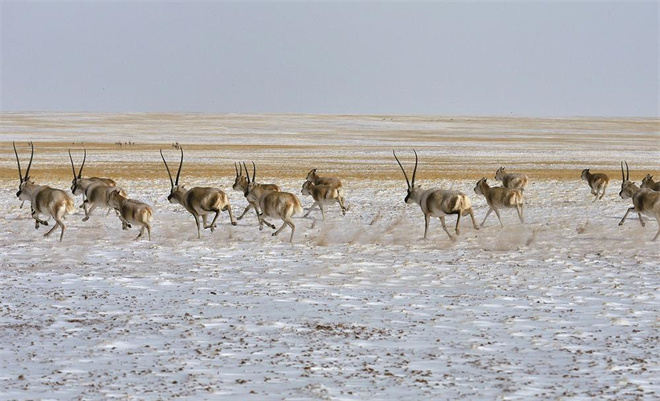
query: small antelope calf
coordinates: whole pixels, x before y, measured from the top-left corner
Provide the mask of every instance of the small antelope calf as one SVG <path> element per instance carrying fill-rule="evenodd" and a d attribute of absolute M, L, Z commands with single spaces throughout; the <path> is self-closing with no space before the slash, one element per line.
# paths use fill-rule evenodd
<path fill-rule="evenodd" d="M 314 207 L 318 205 L 321 211 L 323 220 L 325 220 L 325 216 L 324 205 L 337 202 L 339 204 L 343 215 L 346 215 L 346 208 L 344 204 L 343 188 L 336 188 L 330 185 L 318 185 L 311 181 L 306 181 L 303 185 L 301 191 L 302 195 L 311 195 L 314 200 L 314 202 L 307 212 L 303 217 L 307 217 L 313 209 Z"/>
<path fill-rule="evenodd" d="M 505 167 L 501 167 L 497 169 L 494 179 L 502 182 L 505 188 L 514 189 L 524 190 L 528 183 L 528 178 L 525 174 L 517 173 L 505 173 Z"/>
<path fill-rule="evenodd" d="M 594 174 L 590 173 L 590 169 L 584 169 L 581 174 L 581 179 L 587 181 L 589 186 L 590 186 L 592 195 L 596 195 L 593 201 L 594 202 L 599 199 L 602 199 L 605 193 L 605 191 L 610 181 L 609 177 L 605 174 L 601 173 L 596 173 Z"/>
<path fill-rule="evenodd" d="M 660 181 L 656 183 L 653 179 L 653 175 L 648 174 L 643 178 L 642 183 L 640 187 L 642 188 L 651 189 L 651 190 L 660 192 Z"/>
<path fill-rule="evenodd" d="M 34 153 L 34 146 L 30 141 L 31 151 L 31 158 L 24 177 L 22 174 L 19 157 L 14 142 L 13 145 L 17 161 L 20 182 L 18 191 L 16 195 L 21 201 L 30 201 L 31 205 L 31 215 L 35 222 L 35 229 L 39 229 L 39 225 L 48 225 L 48 222 L 39 218 L 40 213 L 53 217 L 56 223 L 44 236 L 47 237 L 59 226 L 61 230 L 59 241 L 62 241 L 64 232 L 66 227 L 63 221 L 66 215 L 75 212 L 74 202 L 66 192 L 43 185 L 37 185 L 30 179 L 29 175 Z"/>
<path fill-rule="evenodd" d="M 119 218 L 122 222 L 122 229 L 125 230 L 132 227 L 133 224 L 141 226 L 140 232 L 139 233 L 135 240 L 137 240 L 142 236 L 145 229 L 148 231 L 148 239 L 151 240 L 151 223 L 153 215 L 153 209 L 145 203 L 135 200 L 126 198 L 119 189 L 114 189 L 109 195 L 108 200 L 108 204 L 119 212 Z"/>
<path fill-rule="evenodd" d="M 223 191 L 217 188 L 207 187 L 195 187 L 188 189 L 178 184 L 183 162 L 183 148 L 179 146 L 181 154 L 180 163 L 176 177 L 176 181 L 173 180 L 169 168 L 161 150 L 160 153 L 168 174 L 171 184 L 171 190 L 167 199 L 171 203 L 176 203 L 180 204 L 194 216 L 198 234 L 198 239 L 201 238 L 201 232 L 199 218 L 201 215 L 203 223 L 205 229 L 209 229 L 213 232 L 216 227 L 216 221 L 221 211 L 227 211 L 232 225 L 237 225 L 232 213 L 231 205 L 227 196 Z M 210 225 L 207 225 L 207 215 L 211 213 L 216 213 Z"/>
<path fill-rule="evenodd" d="M 622 177 L 621 189 L 619 196 L 623 199 L 627 199 L 632 198 L 633 203 L 633 207 L 628 209 L 619 224 L 623 225 L 627 216 L 631 211 L 638 213 L 640 223 L 644 228 L 645 224 L 642 214 L 655 218 L 659 226 L 658 230 L 653 240 L 654 242 L 660 235 L 660 193 L 647 188 L 638 188 L 633 182 L 629 181 L 629 171 L 627 161 L 626 164 L 626 175 L 624 175 L 623 166 L 623 162 L 621 163 Z"/>
<path fill-rule="evenodd" d="M 245 194 L 248 186 L 249 172 L 245 163 L 238 163 L 238 167 L 235 162 L 236 177 L 232 188 L 237 191 L 240 191 Z M 258 203 L 252 203 L 248 202 L 248 206 L 244 210 L 242 214 L 236 220 L 241 220 L 248 211 L 253 207 L 258 219 L 260 212 Z M 264 191 L 280 191 L 280 187 L 275 184 L 257 184 L 254 185 Z M 253 161 L 253 174 L 252 181 L 254 181 L 254 172 L 257 171 Z M 245 176 L 243 173 L 243 166 L 245 166 Z"/>
<path fill-rule="evenodd" d="M 251 181 L 248 177 L 248 188 L 244 194 L 250 203 L 256 202 L 262 213 L 258 215 L 260 224 L 260 230 L 263 230 L 263 224 L 269 225 L 273 229 L 275 226 L 265 221 L 264 216 L 275 218 L 280 218 L 283 222 L 282 226 L 271 235 L 277 236 L 287 225 L 291 228 L 291 234 L 289 242 L 292 242 L 295 231 L 295 225 L 291 219 L 294 215 L 301 214 L 303 210 L 299 199 L 293 193 L 274 191 L 268 191 L 261 189 L 255 184 L 256 166 Z"/>
<path fill-rule="evenodd" d="M 502 227 L 503 227 L 499 211 L 499 208 L 516 208 L 520 221 L 524 224 L 523 211 L 523 200 L 522 191 L 520 190 L 501 187 L 490 187 L 487 182 L 487 178 L 483 178 L 478 181 L 474 189 L 475 193 L 485 196 L 489 208 L 480 227 L 484 226 L 486 220 L 492 211 L 494 211 Z"/>
<path fill-rule="evenodd" d="M 460 235 L 459 223 L 462 216 L 469 214 L 472 220 L 473 226 L 477 231 L 478 229 L 472 209 L 470 200 L 464 193 L 457 191 L 434 189 L 423 190 L 420 186 L 415 186 L 415 178 L 418 162 L 417 152 L 413 150 L 415 154 L 415 165 L 412 177 L 412 182 L 408 180 L 405 170 L 393 150 L 393 154 L 403 173 L 408 185 L 407 194 L 404 200 L 407 204 L 415 203 L 419 205 L 425 217 L 425 224 L 424 239 L 426 239 L 430 220 L 431 217 L 439 217 L 443 228 L 451 240 L 455 239 L 449 232 L 445 223 L 445 215 L 457 214 L 457 220 L 455 230 L 456 234 Z"/>
<path fill-rule="evenodd" d="M 333 177 L 321 177 L 316 174 L 317 169 L 312 169 L 307 173 L 306 181 L 310 181 L 317 185 L 327 185 L 331 186 L 335 188 L 342 188 L 342 183 L 340 179 Z"/>

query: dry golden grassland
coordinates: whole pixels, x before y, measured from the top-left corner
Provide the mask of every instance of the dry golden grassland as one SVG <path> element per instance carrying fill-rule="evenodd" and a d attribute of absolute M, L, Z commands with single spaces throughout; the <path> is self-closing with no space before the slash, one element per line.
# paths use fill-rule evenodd
<path fill-rule="evenodd" d="M 211 115 L 193 114 L 73 114 L 3 113 L 2 118 L 2 135 L 0 145 L 0 180 L 11 180 L 18 177 L 11 141 L 17 140 L 24 169 L 29 159 L 28 140 L 35 142 L 35 161 L 32 168 L 32 177 L 48 180 L 68 179 L 72 175 L 67 150 L 72 149 L 76 163 L 82 161 L 82 148 L 89 153 L 84 175 L 111 177 L 121 180 L 168 179 L 158 151 L 163 148 L 172 170 L 176 170 L 179 154 L 171 145 L 176 141 L 186 150 L 184 173 L 187 178 L 234 177 L 233 161 L 257 161 L 259 176 L 274 178 L 304 178 L 309 169 L 318 168 L 321 175 L 334 175 L 348 179 L 403 179 L 391 152 L 396 149 L 403 163 L 412 171 L 413 159 L 411 149 L 416 148 L 420 155 L 419 178 L 424 180 L 492 178 L 497 167 L 505 165 L 510 172 L 524 172 L 533 180 L 579 180 L 581 169 L 586 167 L 618 177 L 620 160 L 652 162 L 653 154 L 660 152 L 659 120 L 655 119 L 583 119 L 461 118 L 418 116 Z M 131 146 L 118 146 L 116 142 L 135 142 Z"/>

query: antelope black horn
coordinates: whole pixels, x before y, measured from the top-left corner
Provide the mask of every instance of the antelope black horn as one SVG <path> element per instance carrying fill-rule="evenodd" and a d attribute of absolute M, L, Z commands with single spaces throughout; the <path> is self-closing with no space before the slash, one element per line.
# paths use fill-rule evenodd
<path fill-rule="evenodd" d="M 20 162 L 15 145 L 15 142 L 12 142 L 18 165 L 19 179 L 22 184 L 23 180 L 23 176 L 21 170 Z"/>
<path fill-rule="evenodd" d="M 171 183 L 171 187 L 174 188 L 174 182 L 173 182 L 171 173 L 166 161 L 164 157 L 161 148 L 160 152 L 161 156 L 167 170 L 169 178 Z"/>
<path fill-rule="evenodd" d="M 403 173 L 407 183 L 409 189 L 410 188 L 411 188 L 410 182 L 405 171 L 405 170 L 399 160 L 395 153 L 394 149 L 393 152 L 393 154 Z"/>
<path fill-rule="evenodd" d="M 180 163 L 176 178 L 175 183 L 175 185 L 179 186 L 179 179 L 182 168 L 183 160 L 183 150 L 181 146 L 180 148 L 181 156 Z"/>
<path fill-rule="evenodd" d="M 412 186 L 414 186 L 415 182 L 416 172 L 418 164 L 418 157 L 416 152 L 413 148 L 413 150 L 415 154 L 415 165 L 412 177 Z"/>

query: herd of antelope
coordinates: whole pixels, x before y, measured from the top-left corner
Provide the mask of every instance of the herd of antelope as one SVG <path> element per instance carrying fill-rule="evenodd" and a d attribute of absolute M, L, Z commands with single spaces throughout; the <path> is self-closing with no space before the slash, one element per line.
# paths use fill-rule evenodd
<path fill-rule="evenodd" d="M 204 228 L 214 232 L 220 212 L 227 211 L 232 225 L 243 218 L 249 210 L 254 209 L 261 231 L 265 225 L 273 229 L 277 228 L 265 218 L 280 219 L 283 224 L 271 235 L 276 236 L 288 226 L 292 229 L 289 241 L 293 240 L 295 225 L 291 217 L 304 213 L 302 205 L 296 194 L 282 191 L 276 184 L 256 183 L 256 165 L 252 161 L 252 175 L 245 163 L 235 163 L 236 178 L 232 188 L 243 193 L 249 205 L 235 220 L 228 197 L 222 189 L 210 187 L 195 187 L 188 189 L 179 183 L 184 157 L 183 149 L 179 145 L 180 159 L 175 180 L 161 149 L 160 154 L 170 179 L 171 189 L 167 198 L 170 203 L 180 204 L 194 217 L 197 230 L 197 237 L 201 238 L 200 216 Z M 493 210 L 502 225 L 499 208 L 515 208 L 521 223 L 524 223 L 523 202 L 525 188 L 529 181 L 527 175 L 506 173 L 504 167 L 497 169 L 494 179 L 502 182 L 503 187 L 491 187 L 483 177 L 476 184 L 474 192 L 485 197 L 489 208 L 481 224 L 477 225 L 469 198 L 464 192 L 434 188 L 425 190 L 415 183 L 418 161 L 418 154 L 413 150 L 416 159 L 411 180 L 393 150 L 393 155 L 402 171 L 407 184 L 407 193 L 403 201 L 408 204 L 419 204 L 425 219 L 424 239 L 426 238 L 431 217 L 438 217 L 444 230 L 452 241 L 456 239 L 446 227 L 445 216 L 457 215 L 455 230 L 456 235 L 460 234 L 459 224 L 462 216 L 469 215 L 476 230 L 483 226 Z M 125 230 L 135 225 L 141 229 L 136 239 L 140 238 L 146 229 L 150 241 L 153 208 L 145 203 L 129 198 L 126 192 L 111 179 L 98 177 L 83 178 L 82 174 L 86 159 L 86 149 L 80 167 L 77 172 L 70 150 L 69 154 L 73 175 L 71 194 L 82 196 L 83 221 L 88 221 L 93 210 L 98 207 L 107 208 L 109 213 L 114 210 Z M 29 201 L 31 205 L 31 215 L 35 222 L 35 228 L 49 223 L 40 219 L 41 214 L 52 217 L 56 223 L 44 236 L 49 236 L 57 227 L 61 228 L 60 239 L 61 243 L 66 227 L 63 221 L 66 215 L 75 212 L 74 200 L 65 191 L 38 184 L 31 180 L 29 174 L 34 154 L 34 145 L 30 142 L 31 152 L 30 161 L 23 176 L 20 161 L 14 142 L 13 147 L 16 156 L 20 181 L 17 196 L 22 202 Z M 630 212 L 637 212 L 641 225 L 645 226 L 642 214 L 655 218 L 659 226 L 653 242 L 660 236 L 660 182 L 654 182 L 651 175 L 646 176 L 639 187 L 629 180 L 629 170 L 627 162 L 621 162 L 622 182 L 619 196 L 623 199 L 632 199 L 633 206 L 628 209 L 618 225 L 622 225 Z M 324 220 L 326 205 L 338 203 L 343 215 L 347 210 L 342 183 L 338 178 L 318 176 L 315 168 L 308 173 L 300 194 L 311 196 L 314 202 L 303 217 L 307 217 L 315 206 L 319 207 Z M 588 182 L 595 201 L 603 198 L 610 180 L 607 175 L 600 173 L 592 174 L 589 169 L 584 169 L 580 177 Z M 207 223 L 207 216 L 214 213 L 212 222 Z"/>

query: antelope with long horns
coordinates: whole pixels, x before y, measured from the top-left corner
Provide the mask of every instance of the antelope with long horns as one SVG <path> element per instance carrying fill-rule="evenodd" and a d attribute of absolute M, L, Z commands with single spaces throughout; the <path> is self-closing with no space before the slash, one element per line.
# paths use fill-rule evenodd
<path fill-rule="evenodd" d="M 71 188 L 71 192 L 75 195 L 83 195 L 83 204 L 79 207 L 85 208 L 86 193 L 87 188 L 91 185 L 100 183 L 107 186 L 113 187 L 117 186 L 114 180 L 108 178 L 96 177 L 83 178 L 82 174 L 86 159 L 86 149 L 84 149 L 84 155 L 82 163 L 77 174 L 76 173 L 74 162 L 70 150 L 68 151 L 70 159 L 73 174 L 73 178 Z"/>
<path fill-rule="evenodd" d="M 660 180 L 659 182 L 655 182 L 652 175 L 648 174 L 643 178 L 643 179 L 640 187 L 650 189 L 655 191 L 660 192 Z"/>
<path fill-rule="evenodd" d="M 235 163 L 236 177 L 232 188 L 245 194 L 248 186 L 249 172 L 247 167 L 243 168 L 245 164 L 241 165 L 241 163 Z M 252 203 L 248 201 L 248 206 L 244 210 L 242 214 L 236 220 L 241 220 L 248 211 L 254 208 L 257 218 L 259 218 L 260 210 L 257 202 Z M 255 187 L 259 187 L 262 191 L 273 191 L 280 192 L 280 187 L 275 184 L 263 184 L 255 183 Z M 256 171 L 256 167 L 253 162 L 253 172 Z M 254 181 L 254 175 L 251 180 Z M 273 225 L 272 228 L 276 228 Z"/>
<path fill-rule="evenodd" d="M 267 191 L 259 188 L 255 181 L 256 171 L 256 165 L 252 165 L 254 169 L 251 181 L 248 176 L 248 187 L 244 194 L 249 202 L 257 202 L 262 213 L 258 215 L 260 224 L 260 230 L 263 230 L 263 224 L 269 225 L 273 229 L 275 226 L 265 221 L 265 216 L 282 219 L 283 225 L 275 232 L 271 235 L 276 236 L 288 225 L 291 229 L 290 243 L 292 241 L 295 231 L 295 225 L 291 219 L 294 215 L 303 213 L 302 206 L 299 199 L 292 193 L 275 191 Z"/>
<path fill-rule="evenodd" d="M 502 182 L 504 188 L 524 190 L 528 184 L 528 178 L 525 174 L 517 173 L 505 173 L 505 167 L 501 167 L 497 169 L 494 179 Z"/>
<path fill-rule="evenodd" d="M 503 225 L 498 208 L 516 208 L 520 221 L 524 224 L 523 211 L 523 196 L 520 190 L 501 187 L 490 187 L 487 182 L 487 178 L 483 178 L 478 181 L 474 189 L 475 193 L 483 195 L 486 199 L 489 208 L 480 226 L 483 227 L 486 220 L 492 211 L 494 211 L 502 227 Z"/>
<path fill-rule="evenodd" d="M 48 237 L 58 226 L 62 229 L 59 240 L 61 243 L 66 226 L 63 221 L 66 215 L 75 212 L 74 202 L 66 192 L 43 185 L 37 185 L 30 179 L 29 174 L 33 159 L 34 151 L 34 146 L 30 141 L 31 153 L 30 161 L 24 176 L 23 176 L 17 151 L 14 142 L 13 145 L 17 161 L 20 182 L 18 191 L 16 195 L 20 200 L 26 200 L 31 202 L 31 214 L 35 221 L 35 228 L 39 228 L 39 225 L 48 225 L 48 222 L 40 219 L 38 215 L 43 214 L 53 217 L 56 223 L 44 236 Z"/>
<path fill-rule="evenodd" d="M 443 228 L 451 240 L 455 239 L 447 229 L 445 221 L 445 216 L 454 214 L 458 215 L 455 230 L 456 234 L 460 235 L 459 224 L 462 216 L 469 214 L 472 220 L 473 226 L 477 231 L 478 229 L 472 209 L 470 199 L 464 193 L 457 191 L 434 189 L 423 190 L 420 186 L 415 185 L 415 180 L 418 163 L 417 151 L 413 150 L 415 154 L 415 164 L 412 176 L 412 182 L 409 180 L 405 170 L 393 150 L 393 154 L 403 173 L 408 187 L 406 196 L 403 200 L 408 204 L 415 203 L 419 205 L 425 217 L 425 224 L 424 239 L 426 239 L 429 225 L 431 217 L 439 217 Z"/>
<path fill-rule="evenodd" d="M 229 200 L 226 194 L 221 189 L 210 187 L 195 187 L 188 189 L 183 185 L 179 185 L 179 180 L 183 162 L 184 155 L 182 147 L 179 147 L 181 154 L 180 162 L 175 181 L 173 180 L 170 170 L 161 150 L 160 151 L 161 156 L 167 170 L 171 185 L 171 190 L 167 199 L 171 203 L 177 203 L 183 206 L 189 212 L 193 215 L 197 229 L 198 239 L 201 238 L 201 232 L 199 219 L 200 215 L 202 218 L 204 229 L 209 229 L 213 232 L 216 227 L 216 221 L 221 211 L 227 211 L 232 225 L 238 225 L 234 218 Z M 216 213 L 211 223 L 207 225 L 207 214 Z"/>
<path fill-rule="evenodd" d="M 601 173 L 590 173 L 590 169 L 584 169 L 581 174 L 581 179 L 587 181 L 591 189 L 591 194 L 596 196 L 593 201 L 594 202 L 599 199 L 602 199 L 605 194 L 605 191 L 610 181 L 609 177 L 605 174 Z"/>
<path fill-rule="evenodd" d="M 634 212 L 638 213 L 640 223 L 644 228 L 645 224 L 641 214 L 645 214 L 650 217 L 655 218 L 659 226 L 658 230 L 653 240 L 654 242 L 660 235 L 660 193 L 647 188 L 639 188 L 634 183 L 629 180 L 629 170 L 627 162 L 625 162 L 626 168 L 626 173 L 624 176 L 623 161 L 621 164 L 622 180 L 621 189 L 619 196 L 623 199 L 632 198 L 633 203 L 633 207 L 628 209 L 619 224 L 623 225 L 627 216 L 630 212 Z"/>
<path fill-rule="evenodd" d="M 107 216 L 112 210 L 108 203 L 108 197 L 111 191 L 117 188 L 114 180 L 107 178 L 95 177 L 83 178 L 82 173 L 86 159 L 86 149 L 84 153 L 83 161 L 76 176 L 75 166 L 69 149 L 69 153 L 73 176 L 71 191 L 74 195 L 83 194 L 83 202 L 81 206 L 86 214 L 82 221 L 86 221 L 90 218 L 92 211 L 99 207 L 108 207 Z M 121 190 L 121 193 L 126 196 L 125 191 Z M 88 207 L 91 203 L 91 207 Z"/>
<path fill-rule="evenodd" d="M 122 229 L 125 230 L 132 227 L 132 224 L 142 226 L 139 233 L 135 240 L 137 240 L 142 236 L 145 229 L 147 230 L 149 240 L 151 240 L 151 223 L 153 215 L 153 209 L 145 203 L 132 199 L 128 199 L 120 189 L 113 189 L 108 196 L 108 204 L 118 212 L 118 216 L 122 223 Z"/>

